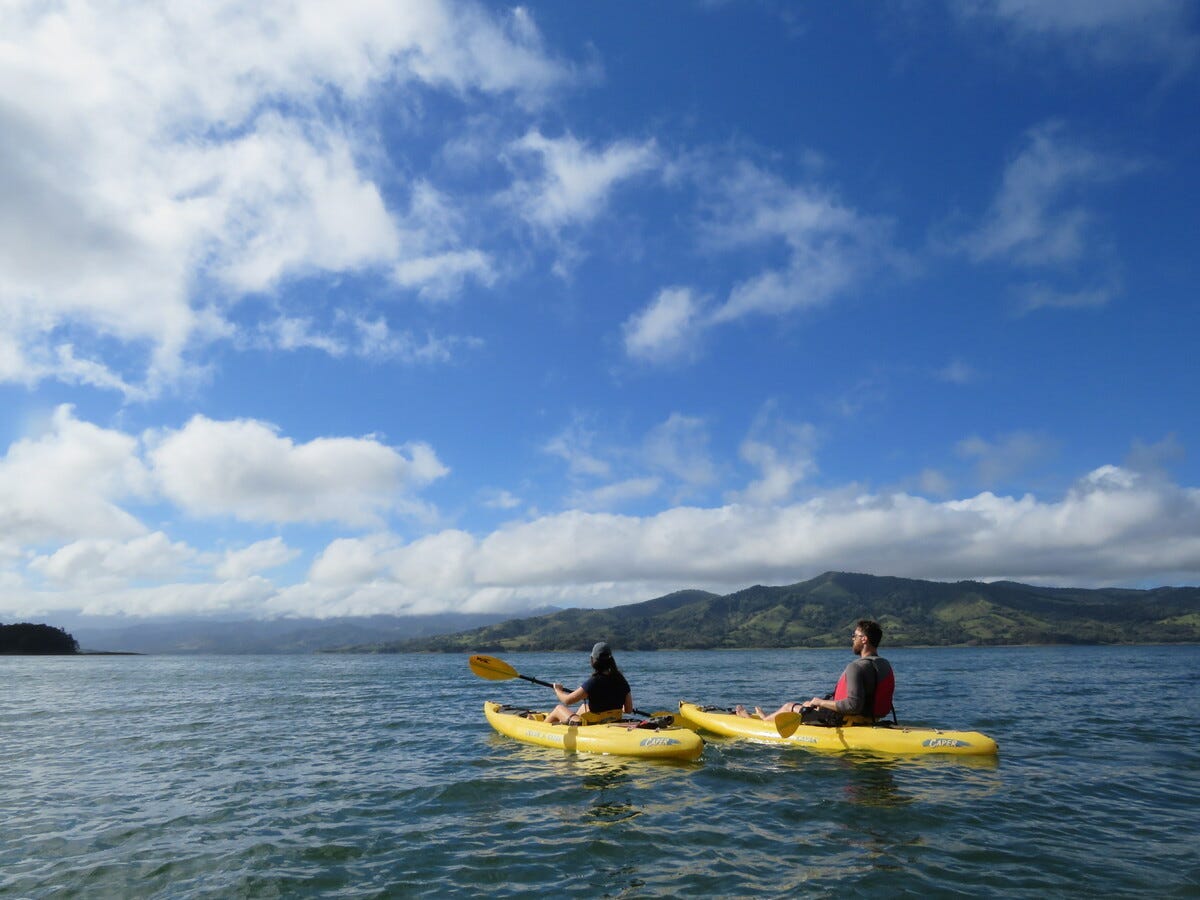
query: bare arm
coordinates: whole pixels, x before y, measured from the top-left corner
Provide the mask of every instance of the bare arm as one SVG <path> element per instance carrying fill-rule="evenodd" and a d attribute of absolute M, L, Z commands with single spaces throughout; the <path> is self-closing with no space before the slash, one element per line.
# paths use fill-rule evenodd
<path fill-rule="evenodd" d="M 561 683 L 553 683 L 553 687 L 559 702 L 565 705 L 570 705 L 586 699 L 588 695 L 582 686 L 568 693 Z"/>

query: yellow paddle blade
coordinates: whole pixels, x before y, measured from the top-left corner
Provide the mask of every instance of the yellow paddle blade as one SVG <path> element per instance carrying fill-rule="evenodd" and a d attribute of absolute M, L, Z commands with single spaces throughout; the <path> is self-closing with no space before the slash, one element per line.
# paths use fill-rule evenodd
<path fill-rule="evenodd" d="M 474 655 L 469 658 L 469 666 L 472 672 L 479 677 L 491 680 L 505 680 L 520 677 L 518 672 L 507 663 L 494 657 L 483 655 Z"/>
<path fill-rule="evenodd" d="M 801 715 L 794 712 L 781 712 L 776 714 L 773 721 L 776 728 L 781 737 L 790 737 L 797 729 L 801 722 Z"/>

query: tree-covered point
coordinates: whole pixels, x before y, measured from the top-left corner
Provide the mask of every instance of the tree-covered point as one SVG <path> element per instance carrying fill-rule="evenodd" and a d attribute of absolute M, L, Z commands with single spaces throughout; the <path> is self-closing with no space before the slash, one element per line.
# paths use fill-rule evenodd
<path fill-rule="evenodd" d="M 80 652 L 78 643 L 73 636 L 62 629 L 44 624 L 19 623 L 10 625 L 0 625 L 0 654 L 42 654 L 47 655 L 76 654 Z"/>

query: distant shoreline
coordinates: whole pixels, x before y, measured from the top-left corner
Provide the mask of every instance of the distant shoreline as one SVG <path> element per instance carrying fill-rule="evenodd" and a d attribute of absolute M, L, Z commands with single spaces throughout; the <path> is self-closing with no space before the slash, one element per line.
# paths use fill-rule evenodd
<path fill-rule="evenodd" d="M 67 657 L 90 656 L 135 656 L 148 655 L 142 653 L 130 651 L 102 651 L 82 650 L 74 652 L 15 651 L 0 651 L 0 656 Z"/>

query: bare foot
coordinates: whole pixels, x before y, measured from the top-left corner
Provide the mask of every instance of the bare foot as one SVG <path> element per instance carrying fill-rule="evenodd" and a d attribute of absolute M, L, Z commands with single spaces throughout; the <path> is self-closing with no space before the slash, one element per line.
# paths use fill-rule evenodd
<path fill-rule="evenodd" d="M 750 717 L 744 706 L 739 704 L 734 709 L 735 714 L 741 717 Z"/>
<path fill-rule="evenodd" d="M 756 716 L 760 719 L 766 720 L 767 716 L 760 707 L 755 707 L 755 712 Z"/>

